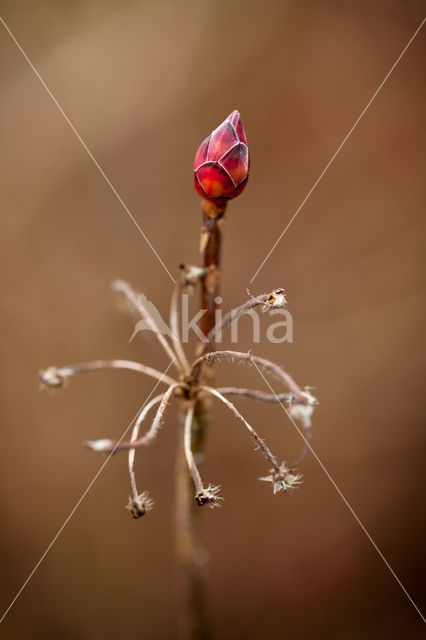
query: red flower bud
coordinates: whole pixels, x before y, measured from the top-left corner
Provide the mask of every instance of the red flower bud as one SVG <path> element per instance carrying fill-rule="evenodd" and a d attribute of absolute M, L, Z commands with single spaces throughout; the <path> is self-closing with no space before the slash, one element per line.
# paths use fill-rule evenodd
<path fill-rule="evenodd" d="M 250 162 L 247 142 L 240 115 L 238 111 L 233 111 L 220 126 L 213 131 L 210 136 L 202 142 L 196 154 L 194 162 L 194 181 L 197 192 L 204 198 L 219 204 L 240 194 L 246 185 L 248 179 Z"/>

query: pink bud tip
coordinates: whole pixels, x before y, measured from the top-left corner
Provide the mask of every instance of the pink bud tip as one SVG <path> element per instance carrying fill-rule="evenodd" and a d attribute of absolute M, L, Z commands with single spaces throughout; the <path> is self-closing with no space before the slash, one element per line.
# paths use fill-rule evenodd
<path fill-rule="evenodd" d="M 201 144 L 195 156 L 194 163 L 194 182 L 197 192 L 204 198 L 219 204 L 240 194 L 246 186 L 249 174 L 250 162 L 247 141 L 239 112 L 234 110 L 223 123 L 210 134 Z"/>

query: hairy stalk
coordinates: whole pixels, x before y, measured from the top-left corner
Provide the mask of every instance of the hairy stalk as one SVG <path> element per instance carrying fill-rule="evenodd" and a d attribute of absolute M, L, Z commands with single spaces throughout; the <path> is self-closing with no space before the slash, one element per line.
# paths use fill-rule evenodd
<path fill-rule="evenodd" d="M 225 360 L 231 361 L 235 359 L 249 364 L 253 364 L 284 382 L 289 389 L 294 395 L 296 401 L 303 401 L 306 395 L 290 375 L 283 369 L 274 363 L 266 359 L 254 355 L 250 353 L 245 353 L 228 350 L 221 350 L 205 354 L 194 361 L 190 373 L 196 377 L 199 367 L 204 363 L 208 363 Z"/>
<path fill-rule="evenodd" d="M 190 366 L 183 348 L 180 336 L 180 330 L 178 317 L 179 303 L 179 299 L 181 298 L 182 290 L 182 282 L 177 282 L 174 288 L 172 295 L 170 309 L 170 327 L 172 335 L 172 340 L 174 349 L 185 373 L 188 373 Z"/>
<path fill-rule="evenodd" d="M 284 289 L 277 289 L 272 292 L 255 297 L 252 297 L 247 301 L 229 312 L 217 323 L 212 327 L 207 335 L 208 342 L 206 342 L 201 353 L 203 355 L 210 349 L 212 344 L 219 335 L 221 335 L 222 330 L 228 326 L 246 312 L 258 306 L 261 306 L 263 311 L 267 311 L 273 309 L 283 308 L 286 303 Z"/>
<path fill-rule="evenodd" d="M 161 332 L 154 319 L 143 305 L 141 300 L 130 285 L 126 282 L 120 279 L 113 281 L 112 286 L 113 290 L 123 295 L 132 308 L 153 332 L 156 336 L 159 342 L 167 354 L 174 362 L 174 364 L 179 373 L 182 373 L 182 367 L 177 356 Z"/>
<path fill-rule="evenodd" d="M 215 388 L 204 386 L 202 389 L 223 402 L 245 426 L 253 438 L 256 444 L 256 447 L 259 448 L 275 472 L 279 472 L 279 465 L 275 456 L 271 452 L 263 440 L 239 412 L 231 402 Z"/>
<path fill-rule="evenodd" d="M 236 387 L 219 387 L 215 389 L 224 395 L 235 395 L 269 403 L 279 403 L 290 404 L 294 397 L 292 393 L 288 393 L 276 394 L 276 395 L 258 390 Z"/>
<path fill-rule="evenodd" d="M 184 447 L 185 455 L 189 471 L 194 484 L 196 493 L 199 493 L 203 491 L 203 483 L 199 471 L 195 462 L 192 450 L 192 431 L 194 411 L 194 406 L 191 404 L 187 410 L 184 422 Z"/>
<path fill-rule="evenodd" d="M 156 437 L 161 427 L 165 411 L 171 397 L 174 393 L 181 385 L 178 383 L 174 383 L 169 387 L 165 393 L 161 395 L 161 401 L 151 426 L 147 433 L 141 437 L 136 439 L 132 438 L 128 441 L 123 440 L 118 442 L 112 440 L 86 441 L 84 445 L 93 450 L 108 452 L 118 452 L 124 450 L 134 450 L 150 444 Z M 153 399 L 150 404 L 152 407 Z M 139 416 L 135 426 L 139 419 Z"/>
<path fill-rule="evenodd" d="M 131 438 L 131 443 L 134 443 L 138 439 L 140 427 L 145 418 L 151 409 L 163 399 L 164 394 L 160 394 L 152 399 L 141 411 L 133 427 Z M 135 453 L 135 449 L 133 448 L 129 450 L 128 459 L 128 464 L 131 487 L 134 501 L 138 499 L 138 493 L 134 469 Z"/>
<path fill-rule="evenodd" d="M 54 387 L 61 387 L 68 378 L 83 373 L 100 370 L 113 369 L 121 369 L 130 370 L 147 375 L 160 381 L 170 385 L 175 384 L 176 380 L 153 368 L 134 361 L 116 359 L 111 360 L 100 360 L 70 365 L 60 368 L 54 367 L 50 367 L 39 372 L 39 376 L 42 383 L 47 386 Z M 173 355 L 174 361 L 177 355 Z"/>

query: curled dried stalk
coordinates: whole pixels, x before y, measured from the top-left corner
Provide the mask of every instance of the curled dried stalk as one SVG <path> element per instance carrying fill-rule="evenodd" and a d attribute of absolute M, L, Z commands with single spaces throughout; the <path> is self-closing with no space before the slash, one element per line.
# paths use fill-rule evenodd
<path fill-rule="evenodd" d="M 182 290 L 182 284 L 178 281 L 174 288 L 172 295 L 170 309 L 170 323 L 171 335 L 174 349 L 184 372 L 188 373 L 190 366 L 181 342 L 178 315 L 178 309 L 179 307 L 178 302 L 181 296 Z"/>
<path fill-rule="evenodd" d="M 242 315 L 248 311 L 258 306 L 262 306 L 262 311 L 267 311 L 271 309 L 279 309 L 284 307 L 286 303 L 285 293 L 284 289 L 280 288 L 268 293 L 255 297 L 251 296 L 249 300 L 227 313 L 210 331 L 207 336 L 207 341 L 204 345 L 201 355 L 203 355 L 207 352 L 218 335 L 225 328 Z"/>
<path fill-rule="evenodd" d="M 150 428 L 142 437 L 135 439 L 118 441 L 108 440 L 86 441 L 84 446 L 96 451 L 102 451 L 107 453 L 125 450 L 133 450 L 150 444 L 157 436 L 161 426 L 165 411 L 171 397 L 177 389 L 181 386 L 180 383 L 174 383 L 169 387 L 165 393 L 161 395 L 161 401 L 153 421 Z"/>
<path fill-rule="evenodd" d="M 113 282 L 112 285 L 113 290 L 123 295 L 128 302 L 141 318 L 146 323 L 156 336 L 159 342 L 167 354 L 174 362 L 176 369 L 182 374 L 182 367 L 176 353 L 173 350 L 160 330 L 154 319 L 149 313 L 146 308 L 142 305 L 140 297 L 138 297 L 132 287 L 124 281 L 118 279 Z"/>
<path fill-rule="evenodd" d="M 273 394 L 257 390 L 235 387 L 219 387 L 215 389 L 224 395 L 234 395 L 243 397 L 268 403 L 278 403 L 282 402 L 287 405 L 291 404 L 294 397 L 292 393 Z"/>
<path fill-rule="evenodd" d="M 164 382 L 170 385 L 176 383 L 176 380 L 153 368 L 134 361 L 116 359 L 111 360 L 100 360 L 69 365 L 62 367 L 50 367 L 39 371 L 39 377 L 42 384 L 48 387 L 62 387 L 66 380 L 70 377 L 83 373 L 91 372 L 99 370 L 118 369 L 130 370 L 147 375 L 161 382 Z M 175 354 L 172 358 L 176 359 Z"/>
<path fill-rule="evenodd" d="M 186 412 L 184 424 L 184 450 L 187 463 L 190 474 L 194 483 L 196 494 L 197 494 L 203 491 L 203 483 L 192 453 L 192 424 L 194 413 L 194 407 L 192 403 L 188 408 Z"/>
<path fill-rule="evenodd" d="M 202 389 L 211 395 L 217 398 L 229 408 L 240 421 L 241 420 L 255 441 L 257 448 L 259 448 L 275 472 L 278 472 L 280 467 L 275 456 L 271 452 L 263 440 L 229 400 L 216 389 L 208 386 L 203 386 Z"/>
<path fill-rule="evenodd" d="M 202 480 L 192 452 L 192 431 L 194 415 L 194 407 L 192 403 L 187 409 L 185 417 L 184 428 L 184 448 L 185 456 L 189 472 L 193 481 L 195 489 L 194 501 L 200 506 L 208 505 L 213 508 L 221 505 L 218 502 L 224 499 L 217 495 L 221 487 L 212 485 L 205 487 Z"/>
<path fill-rule="evenodd" d="M 248 353 L 242 353 L 229 350 L 211 352 L 197 359 L 192 365 L 191 374 L 196 376 L 197 368 L 204 362 L 209 362 L 217 360 L 235 360 L 245 362 L 253 365 L 257 368 L 266 372 L 284 382 L 291 392 L 289 400 L 289 412 L 292 417 L 301 421 L 305 434 L 305 445 L 301 454 L 293 466 L 299 465 L 305 458 L 310 449 L 311 435 L 311 422 L 310 418 L 314 408 L 318 403 L 315 397 L 306 389 L 301 389 L 290 375 L 283 369 L 276 364 L 264 358 Z M 272 394 L 275 398 L 275 402 L 282 402 L 278 395 Z M 273 402 L 274 400 L 269 396 L 267 401 Z M 247 397 L 254 397 L 253 392 Z"/>
<path fill-rule="evenodd" d="M 250 364 L 253 364 L 284 382 L 291 392 L 294 394 L 296 403 L 304 400 L 304 392 L 287 372 L 276 364 L 268 360 L 249 353 L 238 352 L 230 350 L 215 351 L 205 354 L 194 361 L 191 369 L 190 374 L 196 377 L 197 372 L 202 363 L 210 363 L 216 361 L 229 361 L 236 360 Z"/>
<path fill-rule="evenodd" d="M 147 491 L 140 493 L 138 492 L 135 473 L 134 471 L 135 449 L 130 449 L 128 456 L 128 464 L 131 488 L 132 494 L 129 498 L 129 502 L 126 508 L 135 519 L 140 518 L 153 508 L 154 502 Z M 140 427 L 150 410 L 163 399 L 163 394 L 160 394 L 151 400 L 141 411 L 138 416 L 132 431 L 131 442 L 134 442 L 138 438 Z"/>

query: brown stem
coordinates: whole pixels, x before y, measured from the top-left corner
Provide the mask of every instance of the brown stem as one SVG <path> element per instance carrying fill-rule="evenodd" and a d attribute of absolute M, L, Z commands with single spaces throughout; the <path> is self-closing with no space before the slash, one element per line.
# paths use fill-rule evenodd
<path fill-rule="evenodd" d="M 193 485 L 187 468 L 183 446 L 178 457 L 176 473 L 177 509 L 176 528 L 180 594 L 179 608 L 180 618 L 179 632 L 182 639 L 205 640 L 210 637 L 210 628 L 208 611 L 206 601 L 206 554 L 202 540 L 200 507 L 195 503 Z M 200 322 L 200 329 L 206 337 L 215 325 L 216 298 L 219 294 L 220 280 L 220 261 L 225 205 L 218 206 L 206 200 L 202 200 L 203 218 L 200 247 L 202 265 L 206 272 L 201 279 L 201 309 L 205 310 Z M 209 419 L 209 403 L 205 400 L 196 400 L 192 425 L 192 451 L 200 467 L 202 465 L 203 453 Z M 197 373 L 198 380 L 204 384 L 211 380 L 212 369 L 208 367 L 200 367 Z M 199 343 L 197 353 L 202 353 L 204 343 Z"/>
<path fill-rule="evenodd" d="M 225 206 L 217 206 L 208 201 L 202 201 L 203 217 L 203 225 L 201 230 L 200 247 L 203 268 L 207 271 L 202 279 L 201 304 L 201 309 L 207 310 L 200 320 L 200 329 L 206 337 L 215 325 L 215 313 L 217 306 L 216 299 L 219 294 L 220 286 L 220 262 Z M 199 350 L 202 351 L 202 343 Z"/>
<path fill-rule="evenodd" d="M 184 419 L 181 417 L 181 436 L 176 467 L 176 546 L 178 577 L 178 635 L 181 640 L 208 640 L 211 636 L 211 629 L 207 603 L 207 553 L 202 542 L 203 538 L 201 527 L 201 510 L 194 500 L 194 486 L 188 468 L 184 446 Z M 192 426 L 193 436 L 192 444 L 193 452 L 200 452 L 203 448 L 205 432 L 205 425 L 201 414 L 194 411 Z"/>

